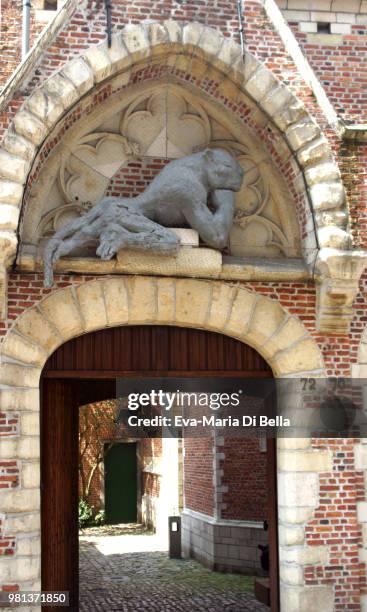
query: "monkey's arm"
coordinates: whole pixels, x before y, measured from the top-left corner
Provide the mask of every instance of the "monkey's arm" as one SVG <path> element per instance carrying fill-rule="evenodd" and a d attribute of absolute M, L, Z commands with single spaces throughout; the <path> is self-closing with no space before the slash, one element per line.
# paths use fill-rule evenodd
<path fill-rule="evenodd" d="M 197 230 L 203 241 L 214 248 L 219 249 L 223 249 L 228 243 L 229 233 L 232 225 L 234 208 L 234 196 L 233 192 L 226 190 L 218 190 L 213 193 L 213 204 L 216 209 L 213 214 L 204 202 L 192 201 L 183 207 L 183 212 L 187 221 L 192 228 Z"/>

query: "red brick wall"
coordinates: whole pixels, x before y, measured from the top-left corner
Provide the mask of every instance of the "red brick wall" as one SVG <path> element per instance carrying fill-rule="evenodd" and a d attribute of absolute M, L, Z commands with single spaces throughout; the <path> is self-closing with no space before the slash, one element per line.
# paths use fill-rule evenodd
<path fill-rule="evenodd" d="M 360 543 L 362 538 L 361 526 L 357 521 L 357 501 L 365 501 L 365 486 L 363 473 L 354 471 L 354 444 L 359 441 L 351 439 L 330 439 L 325 443 L 315 439 L 313 447 L 323 449 L 327 448 L 333 451 L 333 472 L 320 475 L 320 505 L 306 527 L 306 541 L 309 546 L 330 545 L 330 556 L 328 564 L 324 566 L 305 566 L 305 573 L 306 585 L 322 585 L 333 584 L 335 591 L 335 611 L 360 610 L 360 593 L 367 589 L 365 564 L 359 562 Z"/>
<path fill-rule="evenodd" d="M 204 438 L 186 438 L 184 441 L 184 493 L 185 507 L 208 515 L 213 516 L 214 507 L 213 466 L 213 442 L 209 436 Z"/>
<path fill-rule="evenodd" d="M 0 82 L 0 86 L 3 86 L 12 74 L 21 60 L 22 32 L 22 24 L 23 0 L 2 0 L 0 8 L 1 13 L 0 28 L 0 55 L 1 59 Z M 46 24 L 35 20 L 35 10 L 31 7 L 30 44 L 31 47 L 39 33 L 43 30 Z"/>
<path fill-rule="evenodd" d="M 220 463 L 220 469 L 224 470 L 220 484 L 228 486 L 228 491 L 223 494 L 223 503 L 227 506 L 220 512 L 223 519 L 264 521 L 267 517 L 267 452 L 260 452 L 260 444 L 257 438 L 239 439 L 232 438 L 225 438 L 224 446 L 219 448 L 225 457 Z"/>

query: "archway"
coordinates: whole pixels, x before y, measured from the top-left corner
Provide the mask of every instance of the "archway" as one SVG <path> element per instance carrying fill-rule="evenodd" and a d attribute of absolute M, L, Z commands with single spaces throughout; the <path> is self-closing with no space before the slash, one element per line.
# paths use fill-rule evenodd
<path fill-rule="evenodd" d="M 292 316 L 277 302 L 233 284 L 227 283 L 165 278 L 116 277 L 96 280 L 70 286 L 51 293 L 23 313 L 15 322 L 2 343 L 1 385 L 0 394 L 2 407 L 20 412 L 21 434 L 9 445 L 3 443 L 3 456 L 27 461 L 27 480 L 23 489 L 17 492 L 17 500 L 24 499 L 25 511 L 33 517 L 27 528 L 19 517 L 21 530 L 40 543 L 39 458 L 39 380 L 44 363 L 57 347 L 74 337 L 99 329 L 123 325 L 154 324 L 196 328 L 214 331 L 236 338 L 253 347 L 266 359 L 276 377 L 322 376 L 324 372 L 323 363 L 318 347 L 298 318 Z M 319 451 L 315 463 L 310 440 L 284 441 L 278 451 L 278 494 L 279 524 L 283 534 L 279 549 L 286 559 L 290 554 L 292 568 L 289 574 L 287 564 L 280 566 L 280 584 L 281 598 L 302 597 L 302 601 L 313 601 L 316 589 L 304 586 L 303 581 L 295 587 L 292 581 L 293 571 L 302 572 L 302 565 L 315 563 L 324 558 L 325 551 L 307 547 L 303 536 L 305 521 L 311 517 L 318 504 L 318 473 L 329 469 L 330 458 L 327 452 Z M 40 575 L 40 553 L 22 560 L 21 574 L 14 565 L 12 576 L 14 580 L 37 580 Z M 5 513 L 13 506 L 14 492 L 4 494 L 2 503 Z M 293 533 L 297 533 L 297 543 L 293 539 Z"/>
<path fill-rule="evenodd" d="M 76 610 L 78 603 L 77 483 L 78 405 L 114 397 L 116 378 L 175 377 L 238 377 L 242 382 L 244 377 L 263 379 L 272 376 L 270 368 L 257 352 L 246 345 L 228 337 L 200 330 L 160 326 L 125 326 L 89 333 L 64 344 L 47 360 L 42 377 L 41 436 L 42 589 L 46 591 L 70 591 L 71 606 Z M 204 449 L 208 454 L 200 469 L 201 477 L 209 487 L 203 502 L 201 491 L 196 500 L 193 496 L 196 480 L 188 477 L 183 486 L 187 502 L 182 516 L 183 532 L 187 536 L 192 522 L 202 520 L 195 508 L 202 503 L 207 504 L 203 527 L 218 523 L 208 539 L 207 546 L 213 548 L 212 559 L 205 559 L 207 552 L 198 542 L 190 544 L 191 555 L 213 568 L 232 570 L 260 573 L 258 543 L 264 543 L 267 537 L 262 528 L 262 521 L 267 520 L 270 526 L 269 541 L 271 545 L 273 609 L 277 610 L 277 537 L 275 447 L 270 441 L 267 456 L 254 441 L 243 440 L 240 444 L 248 447 L 253 467 L 256 460 L 262 473 L 257 483 L 248 484 L 248 493 L 243 492 L 243 500 L 239 504 L 240 494 L 229 485 L 230 494 L 236 498 L 236 505 L 232 513 L 243 512 L 243 522 L 225 519 L 233 515 L 223 510 L 222 521 L 214 520 L 210 505 L 215 504 L 214 516 L 221 516 L 219 499 L 220 481 L 211 492 L 213 477 L 210 466 L 214 462 L 208 439 L 195 441 L 195 450 L 202 443 L 203 449 L 195 456 L 199 457 Z M 242 566 L 235 568 L 229 554 L 226 567 L 221 544 L 222 533 L 231 525 L 241 532 L 233 538 L 232 546 L 248 552 L 248 560 L 243 553 Z M 235 476 L 229 468 L 234 456 L 222 465 L 229 483 Z M 237 470 L 245 470 L 245 456 L 235 451 L 238 463 Z M 190 469 L 191 445 L 187 446 L 184 472 Z M 257 508 L 249 511 L 248 506 L 252 496 L 257 498 Z M 238 543 L 247 537 L 251 540 L 251 547 Z M 84 588 L 80 594 L 87 596 Z"/>

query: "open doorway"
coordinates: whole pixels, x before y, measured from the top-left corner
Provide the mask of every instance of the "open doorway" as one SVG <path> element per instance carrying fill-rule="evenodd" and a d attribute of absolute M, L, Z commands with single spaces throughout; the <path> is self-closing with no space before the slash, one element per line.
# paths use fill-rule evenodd
<path fill-rule="evenodd" d="M 66 590 L 70 592 L 70 610 L 88 609 L 79 597 L 78 507 L 79 499 L 78 476 L 78 425 L 80 407 L 114 398 L 116 377 L 168 376 L 231 376 L 261 378 L 271 377 L 270 368 L 255 351 L 237 341 L 213 333 L 175 328 L 142 326 L 133 328 L 117 328 L 86 335 L 63 345 L 49 360 L 43 373 L 42 398 L 42 589 L 47 590 Z M 204 597 L 201 610 L 223 607 L 222 595 L 234 602 L 232 610 L 267 610 L 254 598 L 254 576 L 261 573 L 260 550 L 254 557 L 255 570 L 252 575 L 245 576 L 233 569 L 215 566 L 194 554 L 189 555 L 185 565 L 177 565 L 175 561 L 167 568 L 167 546 L 161 551 L 148 551 L 146 541 L 142 545 L 146 550 L 124 553 L 139 579 L 138 583 L 123 563 L 123 558 L 116 559 L 114 547 L 108 552 L 93 545 L 90 549 L 95 555 L 88 567 L 94 564 L 103 575 L 88 576 L 88 584 L 93 583 L 92 598 L 102 597 L 98 609 L 103 609 L 103 599 L 108 591 L 114 591 L 119 602 L 124 591 L 127 599 L 124 605 L 136 605 L 135 596 L 141 604 L 146 596 L 150 602 L 150 609 L 154 610 L 154 592 L 158 606 L 162 604 L 162 596 L 168 597 L 167 604 L 178 610 L 186 610 L 185 605 L 195 606 L 196 599 L 190 600 L 187 589 L 197 597 Z M 154 515 L 154 490 L 163 485 L 153 476 L 155 467 L 151 465 L 144 475 L 139 466 L 139 452 L 137 440 L 120 440 L 116 443 L 136 444 L 137 468 L 137 518 L 145 528 Z M 272 609 L 277 611 L 277 548 L 276 491 L 270 496 L 269 531 L 265 538 L 270 544 L 272 599 Z M 229 525 L 223 524 L 209 511 L 199 512 L 191 508 L 191 518 L 196 520 L 199 514 L 204 515 L 200 528 L 209 533 L 208 524 L 213 526 L 213 535 Z M 181 514 L 180 507 L 161 514 L 162 527 L 168 536 L 167 515 L 173 513 L 183 515 L 190 507 L 186 498 L 186 507 Z M 188 485 L 201 477 L 199 471 L 191 475 L 184 469 L 183 481 Z M 246 528 L 243 521 L 228 517 L 221 521 L 236 527 Z M 275 465 L 273 461 L 268 470 L 270 487 L 275 487 Z M 169 597 L 173 582 L 178 585 L 176 605 Z M 151 567 L 146 564 L 151 552 L 157 555 L 158 565 Z M 212 452 L 204 460 L 205 469 L 214 465 Z M 111 568 L 109 583 L 101 580 L 108 564 Z M 153 576 L 156 584 L 146 583 L 147 576 Z M 169 578 L 170 584 L 161 579 L 162 572 Z M 169 498 L 169 491 L 164 486 L 166 502 Z M 192 523 L 191 538 L 195 533 L 196 526 Z M 157 515 L 152 532 L 158 528 Z M 257 521 L 258 534 L 263 522 Z M 109 439 L 104 439 L 103 445 L 111 443 Z M 124 534 L 136 538 L 140 534 Z M 224 590 L 218 592 L 218 585 L 222 585 Z M 178 490 L 177 495 L 183 497 L 183 492 Z M 274 447 L 271 456 L 275 457 Z"/>

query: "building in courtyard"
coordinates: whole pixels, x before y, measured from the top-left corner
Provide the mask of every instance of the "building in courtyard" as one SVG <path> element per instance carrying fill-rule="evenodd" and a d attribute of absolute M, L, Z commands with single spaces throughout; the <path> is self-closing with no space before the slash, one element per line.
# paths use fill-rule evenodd
<path fill-rule="evenodd" d="M 264 379 L 367 378 L 366 283 L 367 195 L 367 2 L 358 0 L 267 0 L 238 2 L 234 0 L 140 0 L 32 2 L 28 17 L 21 1 L 2 0 L 0 31 L 0 358 L 0 581 L 3 590 L 69 590 L 78 610 L 78 408 L 114 398 L 116 378 L 159 377 L 234 377 Z M 260 543 L 270 542 L 272 609 L 284 612 L 367 610 L 367 438 L 278 438 L 277 443 L 220 437 L 188 441 L 184 453 L 175 439 L 174 462 L 167 439 L 146 449 L 143 442 L 128 438 L 138 454 L 139 485 L 134 493 L 140 518 L 155 525 L 172 513 L 181 515 L 183 554 L 219 571 L 258 571 Z M 45 246 L 66 225 L 89 214 L 105 197 L 138 198 L 171 161 L 202 153 L 209 165 L 215 149 L 225 150 L 245 172 L 241 188 L 236 194 L 233 224 L 224 248 L 211 248 L 193 229 L 179 227 L 180 246 L 175 256 L 122 248 L 108 260 L 96 255 L 96 242 L 62 253 L 55 264 L 52 287 L 44 286 L 43 261 Z M 103 509 L 103 470 L 97 467 L 93 503 Z M 170 499 L 162 464 L 176 470 L 175 500 Z M 101 434 L 101 444 L 110 444 L 113 435 Z M 213 216 L 219 206 L 215 199 L 208 205 Z"/>

